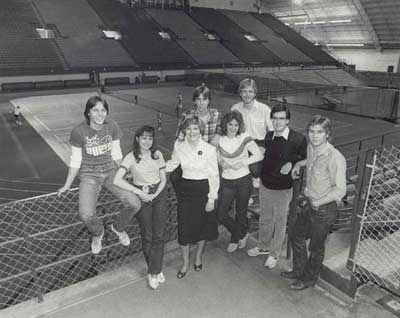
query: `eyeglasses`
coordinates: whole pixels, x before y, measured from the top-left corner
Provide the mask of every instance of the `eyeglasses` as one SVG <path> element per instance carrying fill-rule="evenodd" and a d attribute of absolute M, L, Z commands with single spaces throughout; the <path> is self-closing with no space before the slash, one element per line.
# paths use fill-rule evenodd
<path fill-rule="evenodd" d="M 288 118 L 284 117 L 272 117 L 272 120 L 280 121 L 284 121 Z"/>

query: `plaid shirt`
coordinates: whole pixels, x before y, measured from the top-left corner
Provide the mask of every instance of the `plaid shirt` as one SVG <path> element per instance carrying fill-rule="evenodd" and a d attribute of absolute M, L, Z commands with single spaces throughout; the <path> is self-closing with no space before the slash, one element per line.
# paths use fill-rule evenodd
<path fill-rule="evenodd" d="M 221 113 L 217 109 L 209 108 L 209 113 L 210 115 L 208 120 L 205 124 L 205 129 L 202 138 L 204 141 L 210 143 L 216 134 L 221 135 Z M 179 120 L 177 133 L 176 134 L 176 138 L 180 140 L 184 140 L 184 135 L 181 129 L 182 124 L 183 124 L 187 117 L 195 115 L 195 116 L 199 116 L 197 108 L 196 108 L 183 112 Z"/>

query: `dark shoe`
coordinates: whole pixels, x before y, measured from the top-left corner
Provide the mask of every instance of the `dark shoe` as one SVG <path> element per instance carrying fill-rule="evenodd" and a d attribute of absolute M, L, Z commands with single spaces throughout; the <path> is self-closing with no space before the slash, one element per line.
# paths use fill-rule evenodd
<path fill-rule="evenodd" d="M 306 289 L 310 287 L 314 286 L 315 283 L 313 282 L 304 282 L 300 280 L 297 280 L 296 282 L 290 285 L 290 289 L 299 291 L 302 290 Z"/>
<path fill-rule="evenodd" d="M 194 270 L 198 272 L 202 270 L 203 264 L 196 265 L 195 263 L 194 268 Z"/>
<path fill-rule="evenodd" d="M 178 279 L 180 279 L 184 278 L 187 272 L 185 271 L 186 272 L 181 271 L 178 271 L 177 276 Z"/>
<path fill-rule="evenodd" d="M 297 279 L 301 276 L 296 273 L 297 272 L 291 271 L 287 271 L 285 272 L 281 272 L 280 275 L 285 278 L 288 279 Z"/>

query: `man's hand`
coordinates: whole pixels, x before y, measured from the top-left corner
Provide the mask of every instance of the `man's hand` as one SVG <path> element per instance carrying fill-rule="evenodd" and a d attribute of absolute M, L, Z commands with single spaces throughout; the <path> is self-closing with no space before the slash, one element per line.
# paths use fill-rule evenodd
<path fill-rule="evenodd" d="M 292 170 L 291 175 L 292 175 L 292 179 L 297 179 L 301 176 L 300 175 L 301 166 L 297 164 L 296 163 Z"/>
<path fill-rule="evenodd" d="M 207 202 L 205 209 L 206 212 L 210 212 L 214 210 L 214 200 L 210 200 L 210 198 Z"/>
<path fill-rule="evenodd" d="M 280 171 L 281 174 L 285 175 L 289 174 L 289 173 L 292 168 L 292 164 L 291 162 L 287 162 L 287 163 L 283 165 Z"/>
<path fill-rule="evenodd" d="M 70 188 L 70 187 L 64 185 L 64 186 L 58 189 L 57 192 L 58 197 L 59 197 L 65 192 L 71 189 Z"/>

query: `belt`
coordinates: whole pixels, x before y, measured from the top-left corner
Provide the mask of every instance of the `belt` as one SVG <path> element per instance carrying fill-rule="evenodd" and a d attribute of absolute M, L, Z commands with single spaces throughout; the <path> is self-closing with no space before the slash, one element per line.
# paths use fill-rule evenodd
<path fill-rule="evenodd" d="M 138 188 L 144 192 L 148 194 L 152 194 L 156 192 L 160 183 L 159 181 L 158 183 L 147 185 L 138 185 L 134 184 L 134 186 Z"/>

